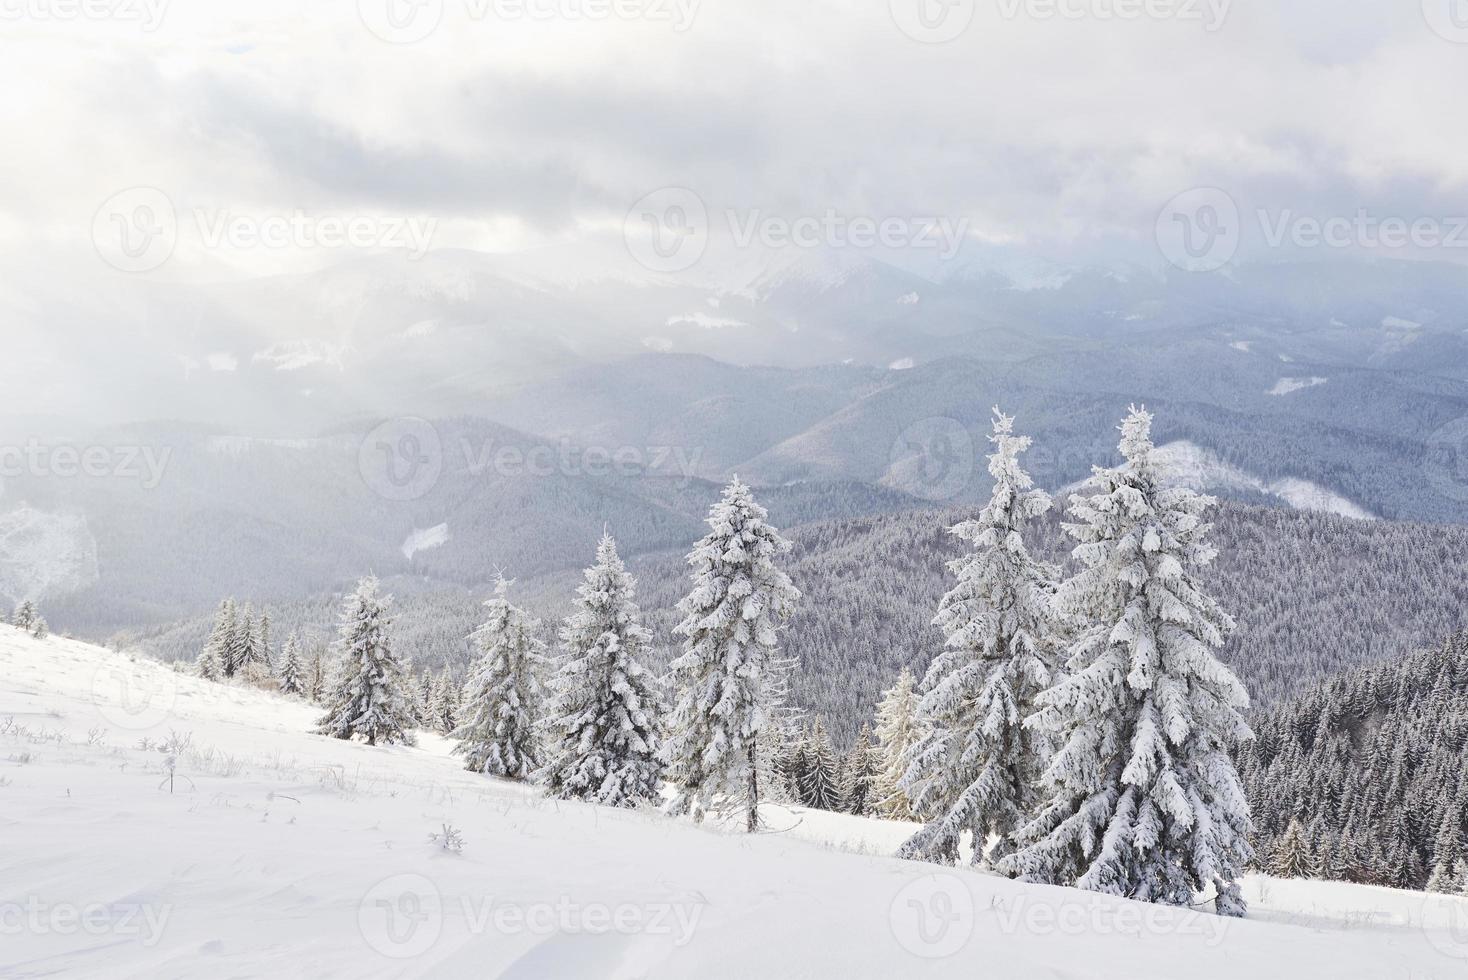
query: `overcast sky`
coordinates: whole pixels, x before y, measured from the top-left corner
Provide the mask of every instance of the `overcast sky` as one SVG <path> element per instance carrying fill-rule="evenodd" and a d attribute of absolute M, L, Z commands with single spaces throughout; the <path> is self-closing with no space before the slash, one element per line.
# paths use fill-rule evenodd
<path fill-rule="evenodd" d="M 1256 212 L 1445 220 L 1468 213 L 1468 131 L 1459 108 L 1468 80 L 1467 13 L 1458 29 L 1447 0 L 977 0 L 422 0 L 226 4 L 159 0 L 90 0 L 111 19 L 62 19 L 67 0 L 0 0 L 0 120 L 8 137 L 0 161 L 0 256 L 8 262 L 97 262 L 91 239 L 99 208 L 121 190 L 156 187 L 181 214 L 272 216 L 296 210 L 389 221 L 433 220 L 433 245 L 512 250 L 618 232 L 632 204 L 661 186 L 691 188 L 715 215 L 731 209 L 794 217 L 833 210 L 847 217 L 949 216 L 973 238 L 1062 257 L 1151 243 L 1160 208 L 1194 187 L 1224 188 L 1250 225 Z M 179 261 L 233 276 L 279 271 L 316 258 L 292 248 L 202 247 L 197 218 L 178 237 Z"/>

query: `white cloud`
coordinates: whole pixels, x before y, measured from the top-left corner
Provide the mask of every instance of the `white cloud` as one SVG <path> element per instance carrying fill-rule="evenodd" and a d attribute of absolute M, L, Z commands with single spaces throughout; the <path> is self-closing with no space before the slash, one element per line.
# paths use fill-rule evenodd
<path fill-rule="evenodd" d="M 873 217 L 936 215 L 968 220 L 976 240 L 1011 242 L 1034 250 L 1113 253 L 1119 244 L 1152 255 L 1151 228 L 1161 204 L 1188 187 L 1223 185 L 1249 215 L 1259 208 L 1349 216 L 1360 206 L 1405 218 L 1462 214 L 1468 205 L 1468 128 L 1444 124 L 1442 102 L 1420 96 L 1468 86 L 1468 59 L 1425 26 L 1418 4 L 1343 4 L 1312 0 L 1230 5 L 1220 30 L 1171 21 L 1003 17 L 999 5 L 978 4 L 972 25 L 947 45 L 917 44 L 896 28 L 886 2 L 754 0 L 697 4 L 685 31 L 661 21 L 471 19 L 465 12 L 494 5 L 447 3 L 441 27 L 418 44 L 390 45 L 369 33 L 349 0 L 262 0 L 245 7 L 171 3 L 155 32 L 127 23 L 34 22 L 8 26 L 0 87 L 25 97 L 0 100 L 0 125 L 10 137 L 0 173 L 0 257 L 96 266 L 89 226 L 99 204 L 121 189 L 142 185 L 165 189 L 185 217 L 195 208 L 272 215 L 298 209 L 379 219 L 438 218 L 434 246 L 507 251 L 619 228 L 629 204 L 661 185 L 693 187 L 715 214 L 729 208 L 799 216 L 826 208 Z M 330 262 L 336 255 L 277 249 L 208 248 L 181 232 L 177 254 L 160 275 L 244 276 Z"/>

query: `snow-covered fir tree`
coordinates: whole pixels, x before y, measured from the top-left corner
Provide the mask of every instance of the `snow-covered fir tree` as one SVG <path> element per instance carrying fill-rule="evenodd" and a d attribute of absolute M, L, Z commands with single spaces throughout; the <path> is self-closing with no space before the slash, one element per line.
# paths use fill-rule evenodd
<path fill-rule="evenodd" d="M 460 723 L 451 735 L 458 741 L 453 751 L 464 756 L 466 769 L 508 779 L 524 780 L 538 767 L 540 756 L 536 726 L 542 703 L 542 677 L 548 666 L 543 643 L 536 636 L 540 624 L 508 600 L 510 582 L 500 575 L 493 598 L 484 603 L 488 617 L 475 635 L 481 656 L 472 673 L 460 713 Z"/>
<path fill-rule="evenodd" d="M 258 681 L 269 674 L 269 666 L 260 647 L 260 636 L 255 624 L 253 610 L 247 605 L 237 613 L 231 644 L 231 660 L 232 666 L 231 677 L 235 674 L 244 675 L 248 681 Z"/>
<path fill-rule="evenodd" d="M 216 651 L 212 645 L 207 643 L 196 659 L 194 666 L 194 673 L 202 679 L 210 681 L 220 681 L 223 677 L 223 670 Z"/>
<path fill-rule="evenodd" d="M 863 725 L 844 762 L 842 793 L 845 804 L 845 812 L 858 816 L 871 816 L 877 804 L 881 781 L 881 755 L 869 726 Z"/>
<path fill-rule="evenodd" d="M 1430 893 L 1456 895 L 1459 890 L 1459 884 L 1455 871 L 1455 866 L 1451 866 L 1439 861 L 1435 866 L 1426 884 L 1425 890 Z"/>
<path fill-rule="evenodd" d="M 781 750 L 775 764 L 776 776 L 779 780 L 789 801 L 797 804 L 803 802 L 801 786 L 808 763 L 808 749 L 807 734 L 803 727 L 792 721 L 783 726 Z"/>
<path fill-rule="evenodd" d="M 650 633 L 640 623 L 633 576 L 626 571 L 610 535 L 604 535 L 598 547 L 595 564 L 586 570 L 576 601 L 577 610 L 565 620 L 561 633 L 562 664 L 550 683 L 551 702 L 545 721 L 543 740 L 547 761 L 535 776 L 553 797 L 581 799 L 610 806 L 631 807 L 658 799 L 662 770 L 658 758 L 660 701 L 656 680 L 641 663 L 650 642 Z"/>
<path fill-rule="evenodd" d="M 307 680 L 305 690 L 306 698 L 315 703 L 322 703 L 326 695 L 327 683 L 327 672 L 326 659 L 322 650 L 318 647 L 313 652 L 308 662 Z"/>
<path fill-rule="evenodd" d="M 415 703 L 422 726 L 431 730 L 433 726 L 435 695 L 435 677 L 425 669 L 419 675 Z"/>
<path fill-rule="evenodd" d="M 456 717 L 460 699 L 458 683 L 446 663 L 433 682 L 429 708 L 425 723 L 432 730 L 446 735 L 452 732 L 456 726 Z"/>
<path fill-rule="evenodd" d="M 1202 589 L 1194 574 L 1215 558 L 1204 516 L 1214 501 L 1185 488 L 1166 488 L 1159 482 L 1150 434 L 1152 416 L 1134 408 L 1120 427 L 1121 466 L 1096 470 L 1078 494 L 1071 497 L 1068 533 L 1079 543 L 1072 554 L 1084 568 L 1059 588 L 1056 610 L 1074 629 L 1064 677 L 1036 698 L 1040 709 L 1030 722 L 1057 748 L 1042 777 L 1043 805 L 1016 837 L 1022 848 L 1003 862 L 1004 869 L 1034 881 L 1067 885 L 1162 904 L 1189 905 L 1197 893 L 1214 887 L 1218 913 L 1237 916 L 1246 912 L 1238 883 L 1250 856 L 1250 811 L 1229 751 L 1252 736 L 1242 714 L 1250 702 L 1241 682 L 1214 655 L 1234 623 Z"/>
<path fill-rule="evenodd" d="M 217 611 L 214 625 L 203 649 L 196 660 L 196 673 L 201 677 L 208 680 L 219 680 L 232 675 L 231 654 L 231 640 L 234 628 L 234 604 L 232 600 L 227 599 L 221 601 Z"/>
<path fill-rule="evenodd" d="M 298 636 L 293 632 L 287 638 L 281 654 L 280 679 L 280 690 L 283 694 L 295 696 L 303 693 L 306 681 L 304 675 L 305 669 L 300 658 Z"/>
<path fill-rule="evenodd" d="M 38 614 L 35 604 L 30 600 L 24 600 L 15 609 L 12 618 L 12 624 L 19 629 L 29 632 L 33 627 Z"/>
<path fill-rule="evenodd" d="M 275 661 L 271 631 L 271 622 L 268 610 L 264 610 L 261 614 L 255 628 L 254 645 L 258 661 L 269 671 L 273 671 L 275 667 Z"/>
<path fill-rule="evenodd" d="M 708 532 L 687 556 L 693 588 L 677 607 L 684 618 L 673 631 L 684 638 L 683 653 L 670 664 L 669 679 L 676 689 L 676 701 L 667 723 L 667 735 L 662 750 L 666 778 L 676 788 L 668 812 L 690 813 L 700 820 L 710 809 L 742 808 L 747 831 L 757 830 L 761 795 L 759 741 L 776 722 L 785 683 L 777 674 L 788 666 L 777 657 L 778 631 L 793 613 L 800 594 L 776 562 L 791 546 L 768 522 L 768 513 L 736 476 L 707 516 Z"/>
<path fill-rule="evenodd" d="M 1033 710 L 1035 696 L 1052 682 L 1056 620 L 1051 611 L 1057 570 L 1031 556 L 1024 538 L 1025 527 L 1051 509 L 1050 496 L 1035 488 L 1018 460 L 1032 440 L 1013 434 L 1013 419 L 995 410 L 988 467 L 995 484 L 990 499 L 977 518 L 954 526 L 952 533 L 970 545 L 970 553 L 948 564 L 958 582 L 940 603 L 935 623 L 945 635 L 945 649 L 934 659 L 924 679 L 917 723 L 923 733 L 906 757 L 900 784 L 925 825 L 898 852 L 902 857 L 948 863 L 957 862 L 962 834 L 971 834 L 974 863 L 998 861 L 1012 851 L 1012 834 L 1025 822 L 1034 804 L 1033 786 L 1043 766 L 1046 747 L 1036 731 L 1024 729 L 1023 721 Z M 984 842 L 993 837 L 998 840 L 986 856 Z"/>
<path fill-rule="evenodd" d="M 1468 828 L 1468 750 L 1463 734 L 1468 728 L 1468 634 L 1455 634 L 1435 647 L 1417 650 L 1365 668 L 1338 675 L 1273 707 L 1252 721 L 1257 737 L 1238 752 L 1240 775 L 1248 789 L 1261 853 L 1274 855 L 1293 820 L 1308 827 L 1320 876 L 1335 880 L 1409 888 L 1440 887 L 1452 876 L 1453 855 L 1461 855 Z"/>
<path fill-rule="evenodd" d="M 802 803 L 809 807 L 836 812 L 843 810 L 839 762 L 822 719 L 818 717 L 809 733 L 806 752 L 806 765 L 800 785 Z"/>
<path fill-rule="evenodd" d="M 1270 873 L 1277 877 L 1288 878 L 1305 878 L 1314 877 L 1317 872 L 1315 858 L 1303 827 L 1298 820 L 1293 820 L 1286 833 L 1280 840 L 1271 859 L 1269 869 Z"/>
<path fill-rule="evenodd" d="M 32 637 L 36 639 L 46 639 L 49 635 L 49 626 L 44 616 L 37 615 L 32 624 L 30 632 Z"/>
<path fill-rule="evenodd" d="M 380 596 L 377 578 L 370 576 L 361 580 L 356 590 L 345 598 L 339 632 L 339 653 L 336 673 L 319 732 L 339 739 L 364 738 L 368 745 L 401 743 L 412 744 L 415 715 L 411 707 L 407 676 L 391 645 L 389 608 L 391 596 Z"/>
<path fill-rule="evenodd" d="M 914 674 L 904 668 L 893 686 L 887 690 L 877 708 L 875 732 L 880 746 L 881 774 L 879 781 L 879 797 L 875 804 L 876 813 L 887 819 L 910 821 L 916 819 L 910 799 L 899 783 L 907 768 L 908 755 L 922 734 L 918 715 L 919 705 Z"/>

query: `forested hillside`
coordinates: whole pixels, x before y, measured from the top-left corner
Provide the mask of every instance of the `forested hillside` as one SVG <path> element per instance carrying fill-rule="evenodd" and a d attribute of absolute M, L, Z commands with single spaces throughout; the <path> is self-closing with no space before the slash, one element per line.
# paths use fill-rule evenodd
<path fill-rule="evenodd" d="M 1468 675 L 1468 634 L 1459 633 L 1440 645 L 1397 661 L 1359 669 L 1315 685 L 1272 708 L 1255 722 L 1256 740 L 1240 752 L 1239 765 L 1252 805 L 1261 865 L 1281 876 L 1325 878 L 1468 894 Z"/>
<path fill-rule="evenodd" d="M 1222 655 L 1237 669 L 1258 705 L 1268 705 L 1314 681 L 1349 667 L 1384 660 L 1458 629 L 1468 621 L 1468 528 L 1363 521 L 1223 502 L 1217 510 L 1215 538 L 1220 556 L 1204 573 L 1206 583 L 1240 625 Z M 804 596 L 782 642 L 801 665 L 792 679 L 793 700 L 809 712 L 824 715 L 837 740 L 845 744 L 872 715 L 876 700 L 904 665 L 922 673 L 941 640 L 931 623 L 939 598 L 951 586 L 945 563 L 959 554 L 958 543 L 946 532 L 967 510 L 921 511 L 797 526 L 788 531 L 794 547 L 787 567 Z M 398 597 L 394 610 L 397 633 L 419 667 L 464 666 L 469 658 L 468 635 L 492 586 L 443 588 L 406 575 L 384 581 Z M 673 653 L 674 604 L 688 589 L 681 550 L 630 561 L 661 662 Z M 567 612 L 579 571 L 521 578 L 514 591 L 521 601 L 544 620 L 544 637 L 553 641 L 555 622 Z M 339 598 L 324 594 L 302 602 L 270 604 L 278 635 L 301 628 L 308 646 L 330 643 Z M 162 628 L 119 635 L 118 642 L 136 642 L 168 659 L 193 659 L 206 639 L 210 619 L 201 617 Z M 1061 560 L 1065 554 L 1058 513 L 1051 513 L 1034 542 L 1035 551 Z M 588 563 L 596 541 L 588 537 L 584 551 Z M 234 592 L 243 601 L 251 598 L 241 587 Z"/>

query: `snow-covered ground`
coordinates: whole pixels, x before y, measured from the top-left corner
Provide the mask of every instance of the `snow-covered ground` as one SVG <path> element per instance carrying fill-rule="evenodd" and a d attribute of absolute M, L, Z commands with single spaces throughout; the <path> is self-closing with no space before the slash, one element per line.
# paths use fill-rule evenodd
<path fill-rule="evenodd" d="M 198 682 L 153 663 L 59 638 L 39 642 L 0 625 L 0 977 L 760 977 L 1233 978 L 1247 977 L 1456 978 L 1468 977 L 1468 900 L 1330 883 L 1250 879 L 1251 919 L 1238 920 L 1111 899 L 1068 889 L 1025 886 L 981 873 L 902 862 L 887 856 L 911 829 L 906 825 L 770 807 L 771 832 L 753 838 L 640 813 L 545 801 L 532 790 L 463 772 L 442 739 L 425 735 L 418 747 L 371 748 L 309 735 L 316 711 L 264 693 Z M 463 835 L 462 853 L 447 852 L 428 839 L 448 823 Z M 170 781 L 164 742 L 178 760 Z"/>
<path fill-rule="evenodd" d="M 1296 510 L 1332 513 L 1353 519 L 1374 520 L 1374 515 L 1354 502 L 1319 485 L 1301 478 L 1287 477 L 1268 482 L 1189 440 L 1177 440 L 1156 448 L 1155 457 L 1167 480 L 1177 485 L 1212 490 L 1253 490 L 1277 497 Z"/>

